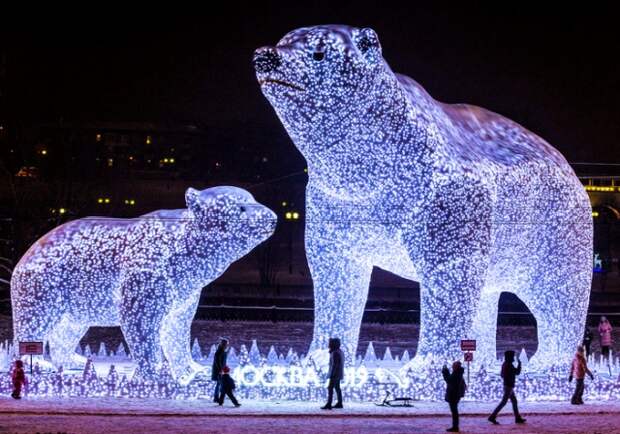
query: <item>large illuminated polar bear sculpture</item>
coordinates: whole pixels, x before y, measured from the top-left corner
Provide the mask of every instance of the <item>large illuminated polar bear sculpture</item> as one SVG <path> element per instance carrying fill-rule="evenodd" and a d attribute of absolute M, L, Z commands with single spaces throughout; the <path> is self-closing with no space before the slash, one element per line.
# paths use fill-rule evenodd
<path fill-rule="evenodd" d="M 512 292 L 524 301 L 538 322 L 538 348 L 536 360 L 545 364 L 568 359 L 581 339 L 588 304 L 592 269 L 592 220 L 590 203 L 582 185 L 562 155 L 544 140 L 502 116 L 474 106 L 444 104 L 434 100 L 412 78 L 394 73 L 383 58 L 378 38 L 373 30 L 338 26 L 302 28 L 287 34 L 276 46 L 257 49 L 254 59 L 259 84 L 308 164 L 309 176 L 306 195 L 306 249 L 315 291 L 315 324 L 311 350 L 325 347 L 330 336 L 341 337 L 349 356 L 355 354 L 371 273 L 374 265 L 421 283 L 421 324 L 417 355 L 454 359 L 460 356 L 459 339 L 474 338 L 478 340 L 477 360 L 495 360 L 496 320 L 500 292 Z"/>
<path fill-rule="evenodd" d="M 187 209 L 157 211 L 135 219 L 91 217 L 69 222 L 53 230 L 36 242 L 21 259 L 14 271 L 11 286 L 15 341 L 49 340 L 51 361 L 56 365 L 73 365 L 82 362 L 75 352 L 76 345 L 90 326 L 120 326 L 137 366 L 136 374 L 142 379 L 152 379 L 160 373 L 165 357 L 174 377 L 182 383 L 190 381 L 201 366 L 192 360 L 190 346 L 190 326 L 197 308 L 202 288 L 223 273 L 230 264 L 243 256 L 273 233 L 277 217 L 271 210 L 260 204 L 246 191 L 235 187 L 216 187 L 201 191 L 190 188 L 186 193 Z"/>

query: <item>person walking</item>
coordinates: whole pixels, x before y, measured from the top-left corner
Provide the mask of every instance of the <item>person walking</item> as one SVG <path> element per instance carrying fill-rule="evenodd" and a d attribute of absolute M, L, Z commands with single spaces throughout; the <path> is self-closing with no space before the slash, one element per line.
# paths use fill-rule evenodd
<path fill-rule="evenodd" d="M 223 405 L 226 396 L 228 396 L 231 401 L 236 407 L 242 406 L 235 397 L 233 392 L 235 388 L 235 382 L 229 374 L 231 369 L 227 366 L 223 366 L 222 373 L 220 380 L 221 386 L 221 392 L 219 400 L 219 405 Z"/>
<path fill-rule="evenodd" d="M 576 405 L 580 405 L 584 404 L 582 397 L 584 390 L 584 383 L 585 375 L 588 374 L 593 381 L 593 375 L 587 366 L 587 362 L 584 356 L 584 350 L 583 346 L 578 346 L 577 351 L 571 365 L 571 371 L 569 377 L 569 382 L 572 382 L 573 378 L 577 379 L 574 393 L 571 400 L 571 404 Z"/>
<path fill-rule="evenodd" d="M 586 359 L 588 358 L 591 353 L 591 343 L 593 339 L 593 335 L 586 323 L 582 344 L 585 349 L 585 355 Z"/>
<path fill-rule="evenodd" d="M 221 338 L 217 349 L 215 353 L 213 362 L 212 367 L 211 377 L 212 381 L 216 381 L 214 392 L 214 402 L 219 403 L 220 401 L 221 375 L 222 369 L 226 366 L 226 362 L 228 349 L 228 345 L 229 341 L 225 338 Z"/>
<path fill-rule="evenodd" d="M 329 380 L 328 387 L 328 397 L 326 405 L 320 408 L 326 410 L 330 410 L 333 408 L 343 408 L 342 391 L 341 393 L 340 382 L 344 377 L 344 355 L 340 348 L 341 343 L 339 338 L 330 338 L 328 346 L 330 355 L 328 375 Z M 337 401 L 336 405 L 332 407 L 333 393 L 335 388 L 337 395 Z"/>
<path fill-rule="evenodd" d="M 612 343 L 612 327 L 606 317 L 602 316 L 599 323 L 598 330 L 600 338 L 601 352 L 604 358 L 607 359 L 609 358 L 610 350 Z"/>
<path fill-rule="evenodd" d="M 465 394 L 466 386 L 463 376 L 464 372 L 460 361 L 455 361 L 452 365 L 452 373 L 450 373 L 448 367 L 444 365 L 442 369 L 442 374 L 445 381 L 447 383 L 446 388 L 445 399 L 449 404 L 452 417 L 452 426 L 445 431 L 451 432 L 459 432 L 459 421 L 458 404 L 460 400 Z"/>
<path fill-rule="evenodd" d="M 517 399 L 514 392 L 516 376 L 521 374 L 521 361 L 517 359 L 518 364 L 515 369 L 514 364 L 515 352 L 510 350 L 505 352 L 505 359 L 501 369 L 501 376 L 503 379 L 503 397 L 499 404 L 493 412 L 488 418 L 491 423 L 498 425 L 499 423 L 496 419 L 498 414 L 510 398 L 515 418 L 515 423 L 520 424 L 525 423 L 526 419 L 522 418 L 519 412 Z"/>

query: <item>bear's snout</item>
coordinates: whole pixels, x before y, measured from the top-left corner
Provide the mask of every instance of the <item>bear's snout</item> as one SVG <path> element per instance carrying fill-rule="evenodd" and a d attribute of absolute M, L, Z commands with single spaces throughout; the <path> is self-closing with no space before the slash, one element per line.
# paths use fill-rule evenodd
<path fill-rule="evenodd" d="M 252 63 L 257 72 L 263 74 L 271 72 L 280 66 L 282 62 L 280 56 L 277 52 L 275 48 L 267 47 L 262 47 L 255 51 Z"/>

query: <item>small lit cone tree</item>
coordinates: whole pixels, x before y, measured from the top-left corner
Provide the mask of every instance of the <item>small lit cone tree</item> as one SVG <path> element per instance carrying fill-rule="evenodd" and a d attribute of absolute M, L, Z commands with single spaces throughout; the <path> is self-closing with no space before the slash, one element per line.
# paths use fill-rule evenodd
<path fill-rule="evenodd" d="M 233 347 L 228 351 L 227 362 L 228 366 L 232 368 L 238 366 L 240 362 L 239 361 L 239 356 L 238 356 L 234 347 Z M 210 356 L 210 360 L 207 365 L 211 365 L 213 361 L 214 357 L 215 350 L 213 350 L 213 355 Z"/>
<path fill-rule="evenodd" d="M 200 345 L 197 338 L 195 338 L 192 347 L 191 354 L 192 352 L 192 357 L 195 361 L 202 360 L 203 357 Z"/>
<path fill-rule="evenodd" d="M 261 355 L 258 347 L 256 339 L 252 340 L 252 344 L 249 353 L 249 357 L 250 363 L 254 365 L 255 366 L 260 366 L 261 364 Z"/>
<path fill-rule="evenodd" d="M 119 383 L 119 377 L 114 364 L 111 364 L 108 374 L 106 378 L 107 396 L 116 396 L 117 391 Z"/>
<path fill-rule="evenodd" d="M 250 363 L 250 358 L 249 353 L 244 343 L 240 347 L 238 358 L 238 362 L 240 367 L 242 367 Z"/>
<path fill-rule="evenodd" d="M 126 352 L 124 343 L 121 341 L 118 346 L 117 350 L 116 351 L 116 357 L 120 359 L 123 359 L 127 357 L 127 353 Z"/>
<path fill-rule="evenodd" d="M 108 356 L 108 354 L 106 346 L 104 342 L 101 342 L 99 348 L 97 355 L 100 358 L 104 358 Z"/>

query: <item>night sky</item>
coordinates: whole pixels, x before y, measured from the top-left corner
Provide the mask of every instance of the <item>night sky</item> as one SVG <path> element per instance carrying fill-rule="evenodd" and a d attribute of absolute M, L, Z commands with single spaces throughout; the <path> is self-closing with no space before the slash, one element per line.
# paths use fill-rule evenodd
<path fill-rule="evenodd" d="M 394 71 L 407 74 L 423 85 L 432 96 L 443 102 L 463 102 L 478 105 L 505 115 L 545 138 L 571 161 L 620 162 L 620 108 L 620 62 L 618 52 L 619 28 L 615 13 L 602 9 L 593 12 L 522 9 L 500 11 L 461 7 L 429 9 L 421 6 L 390 6 L 384 1 L 366 5 L 358 1 L 338 4 L 307 2 L 305 7 L 265 5 L 254 11 L 236 3 L 227 12 L 203 9 L 185 17 L 151 19 L 143 16 L 124 18 L 124 13 L 31 23 L 13 31 L 3 31 L 7 57 L 7 112 L 11 120 L 22 125 L 51 121 L 161 121 L 186 122 L 233 131 L 227 138 L 233 147 L 249 139 L 243 128 L 255 130 L 249 145 L 267 149 L 275 143 L 285 144 L 283 151 L 299 156 L 260 90 L 250 63 L 255 48 L 276 43 L 286 32 L 301 26 L 334 23 L 371 27 L 380 35 L 384 56 Z"/>

